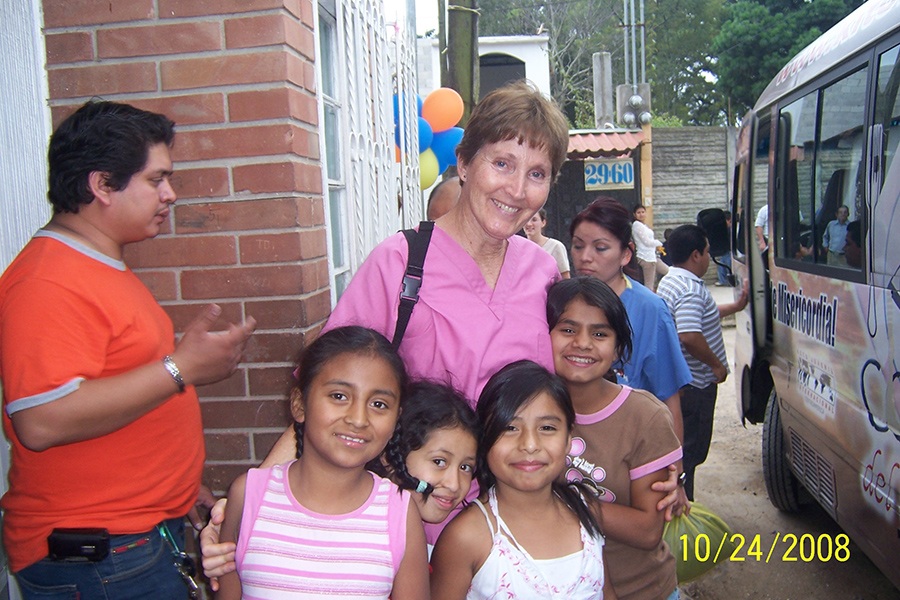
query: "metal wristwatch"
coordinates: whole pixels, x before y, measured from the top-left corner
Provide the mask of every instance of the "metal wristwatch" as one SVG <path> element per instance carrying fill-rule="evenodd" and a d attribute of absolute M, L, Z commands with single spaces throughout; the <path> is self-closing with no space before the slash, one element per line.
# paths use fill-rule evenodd
<path fill-rule="evenodd" d="M 178 367 L 177 366 L 171 356 L 167 355 L 162 360 L 164 366 L 178 386 L 180 392 L 184 392 L 186 385 Z"/>

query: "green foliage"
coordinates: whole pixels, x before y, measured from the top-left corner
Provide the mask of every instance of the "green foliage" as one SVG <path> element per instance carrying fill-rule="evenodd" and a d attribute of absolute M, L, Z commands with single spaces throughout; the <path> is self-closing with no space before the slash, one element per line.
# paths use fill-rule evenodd
<path fill-rule="evenodd" d="M 551 90 L 554 97 L 566 110 L 576 127 L 593 127 L 592 65 L 591 54 L 605 50 L 611 54 L 614 86 L 631 80 L 631 72 L 625 73 L 622 25 L 623 11 L 621 0 L 556 0 L 532 2 L 523 0 L 480 0 L 479 35 L 532 35 L 540 31 L 549 36 Z M 725 97 L 717 93 L 713 71 L 715 58 L 709 55 L 709 47 L 721 20 L 723 0 L 645 0 L 646 75 L 651 85 L 653 111 L 672 114 L 682 122 L 693 124 L 719 124 L 725 121 Z"/>
<path fill-rule="evenodd" d="M 685 125 L 684 121 L 677 116 L 665 113 L 654 113 L 652 117 L 652 126 L 657 127 L 684 127 Z"/>
<path fill-rule="evenodd" d="M 651 83 L 651 106 L 655 123 L 698 125 L 733 124 L 753 103 L 778 70 L 795 54 L 863 2 L 863 0 L 645 0 L 646 79 Z M 533 35 L 539 32 L 548 35 L 551 93 L 568 114 L 575 127 L 593 128 L 592 53 L 606 51 L 612 54 L 614 86 L 626 82 L 622 33 L 623 11 L 622 0 L 479 0 L 479 35 Z"/>
<path fill-rule="evenodd" d="M 726 121 L 726 98 L 718 92 L 715 82 L 715 58 L 710 52 L 712 41 L 718 32 L 723 12 L 723 0 L 646 0 L 647 44 L 647 69 L 652 91 L 652 112 L 669 114 L 684 123 L 694 125 L 720 125 Z"/>
<path fill-rule="evenodd" d="M 588 98 L 577 98 L 574 103 L 575 120 L 574 121 L 574 128 L 579 129 L 595 129 L 595 120 L 593 100 L 592 95 Z"/>
<path fill-rule="evenodd" d="M 614 6 L 621 7 L 621 0 L 551 0 L 547 1 L 517 0 L 479 0 L 479 36 L 509 35 L 534 35 L 540 33 L 548 36 L 551 94 L 568 115 L 572 125 L 593 127 L 592 56 L 594 52 L 609 51 L 613 56 L 613 72 L 622 73 L 622 35 L 619 27 L 620 16 L 615 13 Z"/>
<path fill-rule="evenodd" d="M 781 67 L 797 53 L 845 16 L 862 4 L 863 0 L 816 0 L 812 3 L 801 0 L 738 0 L 726 8 L 726 18 L 719 33 L 713 41 L 713 51 L 718 57 L 716 70 L 720 92 L 730 98 L 735 111 L 740 115 L 749 109 Z"/>

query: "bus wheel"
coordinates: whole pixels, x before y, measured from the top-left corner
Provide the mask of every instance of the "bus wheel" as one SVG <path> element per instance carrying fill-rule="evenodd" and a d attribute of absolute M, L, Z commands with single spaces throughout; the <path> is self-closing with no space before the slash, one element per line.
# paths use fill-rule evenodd
<path fill-rule="evenodd" d="M 787 512 L 796 512 L 800 510 L 801 484 L 790 470 L 786 455 L 786 446 L 781 424 L 778 399 L 774 390 L 772 390 L 766 409 L 762 435 L 762 462 L 764 479 L 770 501 L 777 509 Z"/>

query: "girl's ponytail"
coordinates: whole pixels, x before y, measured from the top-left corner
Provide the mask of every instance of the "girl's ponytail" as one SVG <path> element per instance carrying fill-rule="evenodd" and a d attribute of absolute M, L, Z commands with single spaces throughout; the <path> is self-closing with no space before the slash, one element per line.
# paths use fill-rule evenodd
<path fill-rule="evenodd" d="M 303 438 L 304 424 L 298 421 L 294 421 L 293 425 L 296 441 L 296 454 L 295 458 L 300 458 L 302 454 L 303 450 Z"/>

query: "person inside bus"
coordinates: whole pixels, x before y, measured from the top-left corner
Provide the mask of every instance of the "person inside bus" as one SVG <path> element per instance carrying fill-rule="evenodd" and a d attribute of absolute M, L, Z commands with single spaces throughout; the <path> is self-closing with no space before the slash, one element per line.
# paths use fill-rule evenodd
<path fill-rule="evenodd" d="M 823 237 L 823 244 L 824 248 L 827 253 L 827 264 L 837 266 L 846 266 L 845 251 L 845 245 L 847 234 L 849 211 L 846 205 L 841 205 L 836 211 L 836 219 L 832 220 L 827 224 Z"/>
<path fill-rule="evenodd" d="M 714 257 L 717 267 L 717 280 L 715 285 L 720 287 L 725 286 L 731 287 L 734 285 L 729 282 L 728 276 L 731 272 L 732 264 L 730 250 L 722 255 Z M 732 224 L 732 213 L 728 210 L 724 211 L 725 220 L 725 224 L 730 235 Z"/>
<path fill-rule="evenodd" d="M 861 230 L 861 222 L 857 220 L 847 223 L 844 251 L 844 255 L 847 266 L 857 269 L 861 269 L 862 265 Z"/>
<path fill-rule="evenodd" d="M 755 222 L 755 230 L 758 247 L 760 252 L 764 252 L 768 246 L 768 205 L 763 205 L 758 211 Z"/>

